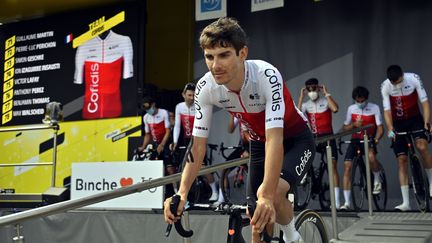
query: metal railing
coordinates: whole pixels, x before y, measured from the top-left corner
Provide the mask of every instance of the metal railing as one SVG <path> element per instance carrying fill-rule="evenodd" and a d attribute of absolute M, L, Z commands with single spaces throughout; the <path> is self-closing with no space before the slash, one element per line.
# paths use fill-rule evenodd
<path fill-rule="evenodd" d="M 21 212 L 1 217 L 0 218 L 0 226 L 2 226 L 19 223 L 21 221 L 37 217 L 42 217 L 52 215 L 57 213 L 64 212 L 119 197 L 161 186 L 179 181 L 181 178 L 181 173 L 178 173 L 160 178 L 159 178 L 110 191 L 103 192 L 93 195 L 77 199 L 74 199 Z M 327 142 L 327 146 L 326 148 L 327 154 L 331 201 L 331 205 L 335 205 L 332 163 L 332 158 L 330 145 L 329 141 L 335 139 L 371 128 L 374 125 L 369 125 L 331 135 L 325 136 L 317 138 L 315 142 L 317 143 Z M 249 158 L 242 158 L 202 168 L 198 173 L 198 176 L 203 175 L 228 168 L 237 166 L 248 163 Z M 337 224 L 337 217 L 335 207 L 331 207 L 332 215 L 333 235 L 334 239 L 338 239 Z M 371 181 L 370 177 L 370 173 L 367 173 L 368 177 L 367 181 L 368 185 L 368 198 L 372 198 L 370 186 Z M 365 162 L 367 167 L 367 171 L 369 171 L 369 163 L 368 156 L 365 156 Z M 365 152 L 368 151 L 367 135 L 365 135 Z M 369 212 L 372 213 L 372 207 L 371 200 L 369 200 Z"/>
<path fill-rule="evenodd" d="M 0 164 L 0 167 L 8 167 L 31 166 L 52 166 L 51 187 L 55 187 L 56 172 L 57 156 L 57 138 L 59 127 L 60 126 L 56 123 L 50 123 L 52 124 L 48 124 L 32 125 L 24 126 L 8 128 L 0 128 L 0 132 L 26 131 L 30 130 L 34 130 L 53 129 L 53 162 L 33 163 L 21 163 L 23 164 L 16 163 L 12 163 Z"/>

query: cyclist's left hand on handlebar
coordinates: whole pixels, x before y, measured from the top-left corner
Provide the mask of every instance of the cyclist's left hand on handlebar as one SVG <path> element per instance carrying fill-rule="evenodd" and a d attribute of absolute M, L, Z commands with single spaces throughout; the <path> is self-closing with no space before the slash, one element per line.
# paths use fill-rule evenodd
<path fill-rule="evenodd" d="M 251 223 L 253 232 L 257 232 L 261 233 L 265 228 L 266 224 L 270 224 L 270 225 L 275 223 L 276 214 L 274 206 L 273 200 L 268 199 L 266 198 L 260 197 L 257 202 L 255 211 L 252 220 L 251 218 Z"/>
<path fill-rule="evenodd" d="M 174 216 L 170 209 L 170 205 L 172 201 L 172 197 L 170 197 L 166 199 L 164 203 L 164 216 L 165 222 L 169 224 L 173 224 L 175 222 L 179 219 L 180 219 L 183 212 L 186 201 L 182 198 L 181 198 L 177 211 L 177 217 Z"/>
<path fill-rule="evenodd" d="M 426 122 L 424 125 L 424 129 L 428 132 L 430 133 L 431 131 L 431 127 L 430 123 Z"/>
<path fill-rule="evenodd" d="M 161 144 L 159 144 L 156 150 L 158 154 L 162 154 L 160 153 L 164 150 L 164 146 Z"/>

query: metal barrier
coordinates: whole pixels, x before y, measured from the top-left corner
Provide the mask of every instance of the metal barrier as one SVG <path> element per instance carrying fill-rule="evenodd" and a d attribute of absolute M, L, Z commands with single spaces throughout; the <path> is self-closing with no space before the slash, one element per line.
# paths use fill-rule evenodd
<path fill-rule="evenodd" d="M 90 205 L 96 203 L 139 192 L 179 181 L 181 178 L 181 173 L 171 175 L 149 181 L 135 184 L 127 187 L 123 187 L 112 191 L 108 191 L 89 196 L 83 198 L 75 199 L 41 207 L 1 217 L 0 218 L 0 226 L 2 226 L 19 223 L 21 221 L 37 217 L 43 217 Z M 331 205 L 335 205 L 334 188 L 332 172 L 332 164 L 330 144 L 330 140 L 336 139 L 345 136 L 371 128 L 374 125 L 368 125 L 362 127 L 322 137 L 316 139 L 316 144 L 324 142 L 328 142 L 326 147 L 328 164 L 329 180 L 330 185 Z M 248 158 L 242 158 L 202 168 L 198 173 L 198 176 L 203 175 L 228 168 L 237 166 L 248 163 Z M 332 213 L 333 235 L 334 239 L 338 239 L 337 224 L 337 217 L 335 207 L 331 207 Z M 367 181 L 368 185 L 368 199 L 372 198 L 370 186 L 370 173 L 367 173 L 368 177 Z M 368 156 L 365 156 L 365 162 L 367 167 L 367 171 L 369 171 L 369 163 Z M 367 135 L 365 135 L 365 152 L 368 151 Z M 372 209 L 371 200 L 369 200 L 369 211 L 372 215 Z"/>
<path fill-rule="evenodd" d="M 51 185 L 53 187 L 55 187 L 56 172 L 57 156 L 57 136 L 59 128 L 59 127 L 58 123 L 52 123 L 50 124 L 32 125 L 26 126 L 22 126 L 14 128 L 2 128 L 1 127 L 0 132 L 6 132 L 21 131 L 34 130 L 53 129 L 54 133 L 53 134 L 53 161 L 52 163 L 48 162 L 42 163 L 33 163 L 19 164 L 15 163 L 11 164 L 12 163 L 6 164 L 0 164 L 0 167 L 8 167 L 29 166 L 52 166 L 52 170 Z"/>

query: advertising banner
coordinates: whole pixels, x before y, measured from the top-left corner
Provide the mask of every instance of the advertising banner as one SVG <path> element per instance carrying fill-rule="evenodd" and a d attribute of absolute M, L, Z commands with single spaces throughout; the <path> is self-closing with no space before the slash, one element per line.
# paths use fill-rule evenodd
<path fill-rule="evenodd" d="M 72 163 L 71 193 L 71 199 L 76 199 L 96 194 L 105 191 L 109 191 L 158 178 L 163 177 L 163 161 L 159 160 L 155 161 L 137 161 L 125 163 L 119 162 Z M 85 208 L 121 209 L 162 209 L 163 195 L 163 187 L 159 187 L 140 192 L 91 205 Z"/>
<path fill-rule="evenodd" d="M 59 14 L 46 17 L 6 24 L 0 26 L 0 64 L 3 68 L 2 80 L 0 89 L 2 97 L 1 126 L 9 126 L 40 123 L 44 116 L 44 110 L 47 103 L 55 101 L 63 105 L 64 121 L 70 121 L 131 116 L 137 115 L 137 103 L 138 81 L 142 71 L 137 65 L 138 49 L 142 40 L 138 34 L 142 32 L 144 24 L 140 20 L 140 12 L 136 3 L 125 3 L 112 6 L 102 7 Z"/>
<path fill-rule="evenodd" d="M 71 164 L 76 161 L 84 162 L 105 161 L 124 161 L 128 160 L 128 151 L 135 149 L 137 144 L 129 144 L 129 137 L 141 137 L 141 117 L 136 117 L 118 118 L 108 119 L 88 120 L 76 122 L 65 122 L 59 124 L 60 128 L 57 138 L 57 147 L 56 186 L 61 187 L 63 186 L 64 179 L 71 175 Z M 1 148 L 0 159 L 1 163 L 6 164 L 21 164 L 51 162 L 53 161 L 53 130 L 35 130 L 29 131 L 4 132 L 0 133 L 0 150 Z M 13 167 L 0 167 L 0 188 L 9 188 L 14 189 L 16 193 L 39 193 L 44 192 L 51 184 L 52 166 L 17 166 Z M 93 171 L 94 175 L 99 172 Z"/>
<path fill-rule="evenodd" d="M 226 0 L 196 0 L 196 21 L 212 19 L 223 17 L 227 16 L 226 4 Z"/>
<path fill-rule="evenodd" d="M 251 12 L 253 12 L 265 10 L 282 7 L 284 6 L 284 0 L 251 0 Z"/>

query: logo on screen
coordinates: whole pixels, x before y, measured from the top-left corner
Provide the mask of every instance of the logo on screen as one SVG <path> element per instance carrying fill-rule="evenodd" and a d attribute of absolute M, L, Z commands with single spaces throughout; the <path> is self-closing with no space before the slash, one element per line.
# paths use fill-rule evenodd
<path fill-rule="evenodd" d="M 220 10 L 222 9 L 222 5 L 221 0 L 201 0 L 201 12 L 208 12 Z"/>

